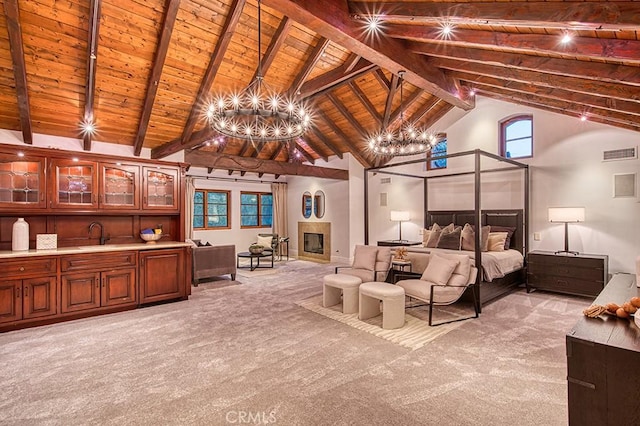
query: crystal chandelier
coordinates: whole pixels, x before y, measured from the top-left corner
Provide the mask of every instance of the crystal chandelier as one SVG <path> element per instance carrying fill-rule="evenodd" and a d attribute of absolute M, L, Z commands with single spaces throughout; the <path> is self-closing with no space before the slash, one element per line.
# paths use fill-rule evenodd
<path fill-rule="evenodd" d="M 266 142 L 273 141 L 285 141 L 292 140 L 304 134 L 311 125 L 311 118 L 309 109 L 292 97 L 278 93 L 270 88 L 264 80 L 262 75 L 261 40 L 261 2 L 258 0 L 258 70 L 254 79 L 242 92 L 217 97 L 209 106 L 206 113 L 208 121 L 213 129 L 226 136 L 245 140 Z"/>
<path fill-rule="evenodd" d="M 401 123 L 397 131 L 393 131 L 388 129 L 383 129 L 370 137 L 368 146 L 375 154 L 383 156 L 400 156 L 413 155 L 428 152 L 437 142 L 437 136 L 433 133 L 418 128 L 410 124 L 404 124 L 403 85 L 405 71 L 400 71 L 398 74 L 400 78 L 400 98 L 401 96 L 400 115 Z"/>

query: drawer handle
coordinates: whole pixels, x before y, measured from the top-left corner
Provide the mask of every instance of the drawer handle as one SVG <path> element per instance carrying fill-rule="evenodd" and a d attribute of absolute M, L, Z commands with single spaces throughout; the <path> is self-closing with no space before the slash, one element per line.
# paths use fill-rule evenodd
<path fill-rule="evenodd" d="M 557 280 L 558 285 L 559 284 L 563 284 L 566 285 L 569 283 L 565 280 Z"/>
<path fill-rule="evenodd" d="M 25 271 L 25 267 L 23 266 L 22 265 L 19 269 L 20 273 L 21 272 Z"/>
<path fill-rule="evenodd" d="M 587 388 L 595 390 L 596 388 L 595 384 L 594 384 L 576 379 L 569 377 L 567 378 L 568 382 L 573 383 L 580 386 L 587 387 Z"/>

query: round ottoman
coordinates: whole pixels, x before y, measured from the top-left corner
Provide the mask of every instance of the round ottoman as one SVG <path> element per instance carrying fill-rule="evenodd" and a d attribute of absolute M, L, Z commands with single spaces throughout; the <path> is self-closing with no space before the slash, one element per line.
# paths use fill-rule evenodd
<path fill-rule="evenodd" d="M 405 310 L 405 293 L 403 288 L 398 286 L 382 282 L 365 282 L 359 286 L 359 319 L 363 320 L 374 317 L 380 314 L 380 301 L 382 301 L 383 329 L 392 329 L 401 328 L 405 322 L 404 308 Z"/>
<path fill-rule="evenodd" d="M 362 281 L 360 278 L 350 275 L 344 274 L 332 274 L 324 276 L 323 281 L 323 306 L 327 307 L 339 304 L 342 296 L 342 303 L 343 313 L 349 314 L 358 312 L 358 289 Z"/>

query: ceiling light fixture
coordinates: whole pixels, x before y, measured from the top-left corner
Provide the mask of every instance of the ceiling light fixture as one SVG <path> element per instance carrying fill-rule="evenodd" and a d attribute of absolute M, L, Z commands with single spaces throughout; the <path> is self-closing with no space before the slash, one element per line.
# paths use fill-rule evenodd
<path fill-rule="evenodd" d="M 565 32 L 561 40 L 562 45 L 563 44 L 567 44 L 571 42 L 572 40 L 572 35 L 567 32 Z"/>
<path fill-rule="evenodd" d="M 211 127 L 223 135 L 244 140 L 268 142 L 273 141 L 287 141 L 299 137 L 307 131 L 311 125 L 311 117 L 309 107 L 289 96 L 278 93 L 270 88 L 264 80 L 262 72 L 261 31 L 261 2 L 258 0 L 258 69 L 255 79 L 241 92 L 217 97 L 207 108 L 206 115 Z"/>
<path fill-rule="evenodd" d="M 400 80 L 400 95 L 401 99 L 400 110 L 400 118 L 401 122 L 397 131 L 393 131 L 388 129 L 384 129 L 370 137 L 368 146 L 372 150 L 374 154 L 388 156 L 400 156 L 413 155 L 427 152 L 437 143 L 437 139 L 436 135 L 420 129 L 410 124 L 405 125 L 404 120 L 403 89 L 403 85 L 405 70 L 398 73 Z"/>

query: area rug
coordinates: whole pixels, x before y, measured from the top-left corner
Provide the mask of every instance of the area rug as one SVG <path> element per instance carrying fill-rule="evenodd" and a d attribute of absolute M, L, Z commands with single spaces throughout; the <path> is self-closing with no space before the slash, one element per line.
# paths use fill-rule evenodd
<path fill-rule="evenodd" d="M 275 266 L 274 268 L 258 268 L 253 271 L 249 269 L 237 269 L 236 274 L 243 277 L 247 277 L 251 278 L 275 274 L 279 272 Z"/>
<path fill-rule="evenodd" d="M 374 335 L 381 338 L 409 349 L 414 350 L 421 348 L 426 344 L 454 330 L 462 325 L 464 321 L 456 322 L 430 327 L 427 322 L 413 316 L 405 312 L 405 324 L 402 328 L 391 330 L 386 330 L 381 328 L 382 316 L 378 316 L 366 321 L 358 320 L 358 313 L 350 314 L 343 314 L 340 310 L 342 305 L 337 305 L 333 307 L 326 308 L 322 306 L 322 295 L 318 295 L 295 303 L 299 306 L 329 318 Z"/>

